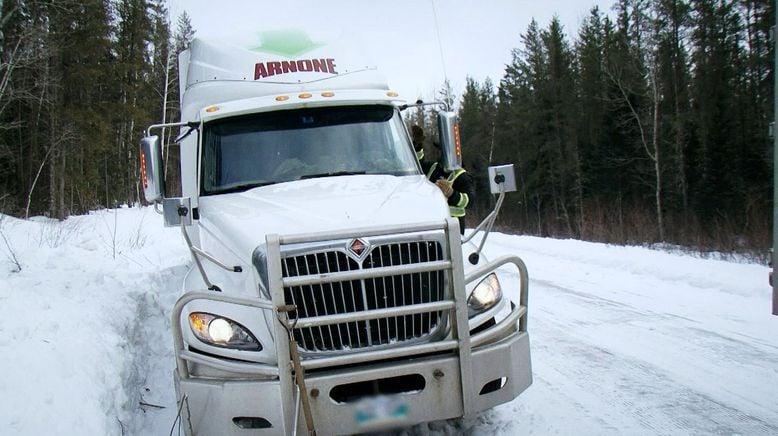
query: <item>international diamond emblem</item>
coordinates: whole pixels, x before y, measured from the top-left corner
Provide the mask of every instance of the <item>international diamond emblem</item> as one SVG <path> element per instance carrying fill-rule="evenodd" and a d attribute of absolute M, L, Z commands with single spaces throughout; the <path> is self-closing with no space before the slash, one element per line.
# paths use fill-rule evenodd
<path fill-rule="evenodd" d="M 348 247 L 349 251 L 356 256 L 360 258 L 365 254 L 368 248 L 368 244 L 361 239 L 355 239 L 350 242 Z"/>

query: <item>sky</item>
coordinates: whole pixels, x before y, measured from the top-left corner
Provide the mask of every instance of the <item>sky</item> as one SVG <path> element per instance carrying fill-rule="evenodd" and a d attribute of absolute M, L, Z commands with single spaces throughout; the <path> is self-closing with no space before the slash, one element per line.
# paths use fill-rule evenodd
<path fill-rule="evenodd" d="M 490 260 L 507 254 L 521 255 L 529 271 L 528 329 L 531 343 L 533 384 L 516 399 L 466 420 L 417 425 L 401 434 L 439 436 L 458 434 L 509 436 L 536 435 L 706 435 L 710 434 L 777 435 L 778 426 L 778 317 L 770 315 L 771 290 L 767 283 L 768 268 L 764 265 L 708 259 L 641 248 L 492 233 L 483 250 Z M 161 216 L 147 207 L 98 211 L 60 221 L 39 218 L 21 220 L 0 214 L 0 365 L 0 434 L 5 436 L 74 435 L 134 436 L 180 434 L 175 422 L 177 408 L 172 376 L 175 364 L 170 327 L 170 312 L 192 261 L 178 228 L 164 228 Z M 518 294 L 516 268 L 504 267 L 499 277 L 509 299 Z"/>
<path fill-rule="evenodd" d="M 231 41 L 241 41 L 264 30 L 301 29 L 312 35 L 348 35 L 359 41 L 371 54 L 372 60 L 386 76 L 391 88 L 411 102 L 420 97 L 426 100 L 434 97 L 446 78 L 450 81 L 456 97 L 461 95 L 468 76 L 482 83 L 488 76 L 496 87 L 503 75 L 505 65 L 511 62 L 511 50 L 520 47 L 520 39 L 533 17 L 543 29 L 547 27 L 554 14 L 558 16 L 570 40 L 574 39 L 579 25 L 595 4 L 603 12 L 609 12 L 614 0 L 468 0 L 397 0 L 387 1 L 345 0 L 285 0 L 281 1 L 231 0 L 216 2 L 209 0 L 169 0 L 172 25 L 184 9 L 189 14 L 197 36 L 216 38 Z"/>

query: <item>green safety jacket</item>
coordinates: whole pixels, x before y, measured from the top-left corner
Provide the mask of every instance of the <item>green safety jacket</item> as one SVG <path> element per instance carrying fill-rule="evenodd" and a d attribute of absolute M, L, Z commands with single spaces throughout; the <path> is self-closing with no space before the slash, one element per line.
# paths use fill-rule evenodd
<path fill-rule="evenodd" d="M 468 173 L 462 168 L 458 168 L 450 172 L 445 171 L 435 162 L 429 168 L 426 175 L 428 179 L 434 183 L 436 180 L 445 179 L 452 183 L 453 193 L 448 199 L 448 203 L 451 217 L 461 218 L 460 223 L 466 214 L 466 208 L 470 203 L 473 196 L 473 185 L 472 180 Z"/>

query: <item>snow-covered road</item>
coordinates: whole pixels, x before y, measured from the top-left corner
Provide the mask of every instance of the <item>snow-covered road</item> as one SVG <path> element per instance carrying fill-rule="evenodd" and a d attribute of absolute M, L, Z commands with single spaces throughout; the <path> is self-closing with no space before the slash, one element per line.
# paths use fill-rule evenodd
<path fill-rule="evenodd" d="M 646 434 L 723 434 L 778 435 L 778 317 L 771 316 L 766 266 L 704 259 L 638 248 L 495 234 L 487 245 L 486 255 L 519 254 L 528 265 L 530 276 L 529 328 L 533 355 L 534 384 L 518 399 L 468 420 L 428 424 L 398 431 L 402 434 Z M 6 217 L 0 223 L 9 245 L 0 240 L 0 354 L 0 434 L 169 435 L 176 413 L 171 373 L 174 367 L 168 317 L 190 259 L 177 230 L 162 228 L 161 219 L 148 208 L 98 212 L 59 223 L 43 220 L 21 221 Z M 516 286 L 514 273 L 506 267 L 507 287 Z M 23 268 L 17 273 L 11 249 Z"/>
<path fill-rule="evenodd" d="M 531 275 L 530 326 L 532 341 L 534 384 L 523 396 L 487 415 L 496 422 L 510 422 L 504 434 L 778 434 L 778 322 L 778 318 L 770 317 L 766 267 L 700 259 L 635 248 L 606 246 L 581 242 L 498 236 L 490 246 L 492 253 L 519 252 L 526 260 Z M 480 433 L 482 427 L 474 426 L 474 433 Z M 506 420 L 510 415 L 524 419 Z"/>

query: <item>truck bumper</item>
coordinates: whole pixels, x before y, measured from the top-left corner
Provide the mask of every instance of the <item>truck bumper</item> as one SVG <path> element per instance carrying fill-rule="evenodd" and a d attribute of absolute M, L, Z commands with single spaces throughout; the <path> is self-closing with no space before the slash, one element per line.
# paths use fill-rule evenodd
<path fill-rule="evenodd" d="M 407 426 L 422 422 L 441 420 L 464 416 L 466 408 L 474 413 L 511 401 L 532 383 L 529 337 L 526 332 L 515 332 L 501 340 L 472 350 L 473 396 L 463 399 L 458 356 L 452 353 L 344 368 L 305 373 L 315 431 L 321 435 L 348 434 Z M 182 408 L 182 425 L 188 435 L 258 435 L 308 433 L 297 393 L 282 396 L 280 381 L 276 379 L 226 381 L 222 379 L 180 378 L 176 372 L 176 388 L 179 399 L 185 399 Z M 373 396 L 343 399 L 352 387 L 368 384 L 392 384 L 396 380 L 415 380 L 410 391 Z M 481 394 L 482 387 L 498 379 L 504 384 L 497 390 Z M 290 404 L 284 404 L 283 397 L 296 399 Z"/>

